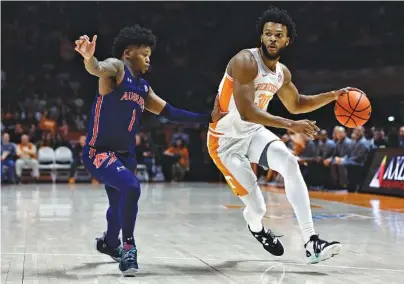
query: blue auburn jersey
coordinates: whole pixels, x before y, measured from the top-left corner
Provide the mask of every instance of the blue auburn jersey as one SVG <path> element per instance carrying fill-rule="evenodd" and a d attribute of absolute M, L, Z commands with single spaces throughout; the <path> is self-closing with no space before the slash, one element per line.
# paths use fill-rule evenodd
<path fill-rule="evenodd" d="M 144 104 L 150 88 L 148 83 L 144 79 L 132 77 L 130 70 L 125 66 L 124 77 L 122 81 L 113 91 L 106 95 L 101 96 L 98 91 L 92 106 L 90 121 L 88 130 L 87 143 L 89 146 L 97 148 L 105 148 L 112 151 L 125 151 L 134 152 L 135 139 L 135 135 L 139 128 L 140 120 L 144 110 Z"/>

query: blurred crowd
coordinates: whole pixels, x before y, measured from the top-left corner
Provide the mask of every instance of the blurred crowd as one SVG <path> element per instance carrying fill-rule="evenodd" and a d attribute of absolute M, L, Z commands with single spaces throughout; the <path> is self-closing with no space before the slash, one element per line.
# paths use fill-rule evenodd
<path fill-rule="evenodd" d="M 294 155 L 296 155 L 304 178 L 306 182 L 311 188 L 328 189 L 346 189 L 350 191 L 356 191 L 362 184 L 366 176 L 367 169 L 370 165 L 375 150 L 379 148 L 404 148 L 404 125 L 398 129 L 393 129 L 387 136 L 383 129 L 358 127 L 354 129 L 346 129 L 341 126 L 335 126 L 331 134 L 331 136 L 325 128 L 318 132 L 314 140 L 310 140 L 303 135 L 290 133 L 286 133 L 281 136 L 282 140 Z M 256 166 L 258 165 L 252 165 L 259 179 L 259 183 L 265 183 L 283 185 L 283 181 L 282 177 L 272 170 L 264 171 Z"/>
<path fill-rule="evenodd" d="M 277 134 L 286 145 L 297 157 L 304 177 L 308 185 L 320 188 L 357 190 L 362 183 L 373 154 L 377 148 L 404 148 L 404 125 L 398 129 L 393 128 L 387 135 L 383 129 L 359 127 L 347 130 L 341 126 L 335 126 L 330 134 L 325 128 L 318 132 L 313 141 L 302 135 L 289 132 Z M 156 144 L 158 132 L 140 132 L 136 137 L 136 158 L 139 164 L 144 165 L 148 176 L 147 181 L 158 181 L 158 174 L 163 175 L 161 181 L 181 181 L 185 179 L 190 170 L 191 158 L 199 161 L 207 172 L 214 166 L 209 157 L 206 145 L 206 132 L 198 129 L 187 129 L 201 134 L 198 138 L 191 139 L 191 135 L 182 126 L 178 126 L 165 133 L 161 133 L 164 139 L 169 139 L 166 143 Z M 1 152 L 2 179 L 11 182 L 19 182 L 23 169 L 32 170 L 32 177 L 37 180 L 39 176 L 38 150 L 44 147 L 56 149 L 63 147 L 71 148 L 73 159 L 71 165 L 69 182 L 74 184 L 74 179 L 77 168 L 82 165 L 81 152 L 85 144 L 85 135 L 80 136 L 77 143 L 66 142 L 62 139 L 55 139 L 55 135 L 50 132 L 42 132 L 42 139 L 36 142 L 31 133 L 18 135 L 19 140 L 12 140 L 9 132 L 3 132 Z M 257 165 L 251 164 L 260 183 L 278 184 L 282 186 L 282 177 L 272 170 L 265 171 Z M 206 176 L 196 175 L 195 178 L 201 180 L 210 179 Z M 200 172 L 200 168 L 196 166 L 195 172 Z M 220 176 L 216 170 L 216 180 Z M 7 168 L 7 174 L 3 173 Z M 199 145 L 199 149 L 195 145 Z"/>
<path fill-rule="evenodd" d="M 15 144 L 14 151 L 11 146 L 2 146 L 2 164 L 9 163 L 5 168 L 15 168 L 18 160 L 23 159 L 17 166 L 34 168 L 33 177 L 37 177 L 35 161 L 38 149 L 45 146 L 54 149 L 65 147 L 71 148 L 74 157 L 78 157 L 80 141 L 86 136 L 90 108 L 98 81 L 84 70 L 81 57 L 74 51 L 74 40 L 82 34 L 98 34 L 96 56 L 101 59 L 111 56 L 111 47 L 114 37 L 123 26 L 137 23 L 149 28 L 158 36 L 157 47 L 152 56 L 152 71 L 145 76 L 158 94 L 175 106 L 195 111 L 210 111 L 226 64 L 231 57 L 242 48 L 256 46 L 255 20 L 269 5 L 264 2 L 133 2 L 125 3 L 125 8 L 112 2 L 80 2 L 76 3 L 47 1 L 22 3 L 8 2 L 2 4 L 2 9 L 1 124 L 4 145 Z M 338 72 L 363 68 L 378 70 L 383 66 L 404 66 L 403 47 L 404 27 L 401 23 L 401 3 L 375 2 L 362 3 L 338 2 L 278 2 L 273 4 L 288 10 L 296 22 L 299 36 L 293 47 L 282 59 L 292 70 L 310 70 L 309 75 L 318 70 L 327 70 Z M 150 180 L 216 180 L 219 175 L 209 157 L 206 147 L 206 126 L 175 127 L 162 118 L 147 114 L 142 121 L 142 129 L 136 140 L 138 161 L 146 166 Z M 404 123 L 404 103 L 394 97 L 386 98 L 380 96 L 371 99 L 374 109 L 364 136 L 377 147 L 401 147 L 397 128 Z M 321 120 L 321 127 L 330 128 L 336 123 L 331 105 L 308 116 L 311 120 Z M 288 142 L 297 154 L 297 147 L 307 150 L 320 143 L 296 137 Z M 291 118 L 279 101 L 275 98 L 269 106 L 271 113 Z M 305 81 L 300 81 L 297 75 L 299 91 L 313 93 L 324 90 L 325 86 L 319 80 L 318 85 L 305 90 Z M 302 167 L 311 168 L 313 163 L 308 159 L 302 159 Z M 269 172 L 265 180 L 274 181 L 276 174 Z M 310 170 L 305 169 L 307 180 L 311 181 Z M 395 115 L 395 121 L 386 121 L 389 115 Z M 74 158 L 74 167 L 80 166 L 78 158 Z M 16 172 L 17 178 L 21 170 L 17 168 Z"/>
<path fill-rule="evenodd" d="M 82 150 L 86 143 L 86 135 L 80 135 L 77 140 L 66 141 L 62 137 L 60 133 L 53 132 L 46 128 L 41 127 L 35 128 L 37 124 L 40 125 L 44 123 L 33 123 L 29 129 L 35 129 L 35 131 L 24 131 L 24 128 L 18 123 L 2 131 L 1 150 L 1 164 L 2 182 L 6 181 L 9 183 L 19 183 L 24 170 L 30 171 L 34 181 L 38 181 L 40 177 L 40 164 L 50 164 L 49 160 L 41 160 L 40 153 L 41 149 L 51 149 L 54 151 L 63 148 L 69 149 L 72 158 L 70 162 L 69 183 L 74 183 L 76 174 L 79 167 L 83 168 L 81 155 Z M 136 159 L 139 164 L 145 166 L 147 177 L 147 181 L 168 181 L 172 180 L 177 181 L 183 181 L 190 167 L 188 146 L 190 142 L 190 137 L 181 126 L 173 128 L 165 133 L 153 132 L 139 132 L 136 136 Z M 168 141 L 160 141 L 161 145 L 154 142 L 159 142 L 159 136 Z M 17 129 L 17 131 L 11 132 L 12 129 Z M 159 173 L 162 177 L 158 177 Z"/>

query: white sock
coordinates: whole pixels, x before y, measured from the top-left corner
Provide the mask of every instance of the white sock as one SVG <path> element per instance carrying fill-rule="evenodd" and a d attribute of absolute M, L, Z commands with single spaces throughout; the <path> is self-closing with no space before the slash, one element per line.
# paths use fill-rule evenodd
<path fill-rule="evenodd" d="M 302 175 L 296 158 L 287 148 L 283 142 L 279 141 L 275 141 L 269 145 L 267 152 L 267 159 L 269 167 L 282 175 L 284 179 L 286 195 L 288 200 L 292 206 L 295 214 L 305 243 L 309 241 L 310 237 L 315 234 L 312 217 L 308 192 L 308 190 Z"/>
<path fill-rule="evenodd" d="M 261 232 L 263 227 L 262 222 L 263 217 L 266 212 L 266 206 L 265 201 L 260 189 L 257 184 L 254 189 L 250 191 L 248 195 L 240 196 L 240 198 L 246 206 L 243 212 L 244 217 L 252 232 Z"/>

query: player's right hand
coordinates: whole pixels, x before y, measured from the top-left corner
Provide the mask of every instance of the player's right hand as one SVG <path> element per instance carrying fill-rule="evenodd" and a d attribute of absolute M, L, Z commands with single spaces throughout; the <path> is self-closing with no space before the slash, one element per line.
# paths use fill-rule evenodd
<path fill-rule="evenodd" d="M 294 133 L 298 133 L 306 135 L 309 139 L 313 140 L 316 133 L 316 132 L 320 130 L 316 125 L 316 122 L 305 119 L 306 120 L 300 120 L 292 122 L 292 127 L 291 125 L 290 130 L 294 132 Z"/>
<path fill-rule="evenodd" d="M 84 59 L 89 59 L 94 55 L 95 51 L 95 50 L 97 35 L 94 35 L 92 41 L 90 42 L 89 38 L 87 35 L 83 35 L 77 40 L 75 42 L 76 45 L 75 50 L 82 55 Z"/>

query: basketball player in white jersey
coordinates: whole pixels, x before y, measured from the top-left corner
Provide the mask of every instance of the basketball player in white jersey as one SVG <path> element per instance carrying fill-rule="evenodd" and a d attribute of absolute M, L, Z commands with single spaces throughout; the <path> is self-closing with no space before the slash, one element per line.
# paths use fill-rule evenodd
<path fill-rule="evenodd" d="M 294 210 L 304 241 L 308 263 L 317 263 L 339 253 L 341 246 L 339 242 L 329 242 L 319 239 L 314 230 L 307 187 L 300 171 L 297 160 L 281 140 L 264 126 L 288 129 L 294 132 L 304 134 L 313 140 L 315 132 L 319 130 L 314 121 L 304 120 L 295 121 L 269 114 L 266 110 L 269 102 L 276 93 L 289 112 L 294 114 L 311 112 L 335 100 L 353 87 L 311 96 L 300 95 L 291 80 L 291 74 L 287 67 L 279 62 L 281 51 L 293 42 L 296 35 L 295 25 L 286 11 L 274 7 L 264 12 L 256 25 L 261 39 L 261 48 L 242 50 L 231 59 L 219 87 L 220 105 L 221 110 L 229 114 L 209 126 L 208 141 L 209 153 L 235 195 L 239 196 L 246 206 L 243 212 L 244 217 L 252 234 L 270 254 L 280 256 L 285 252 L 282 243 L 270 230 L 263 227 L 262 219 L 266 211 L 266 205 L 250 163 L 256 163 L 266 168 L 270 168 L 281 174 L 284 179 L 286 195 Z"/>

